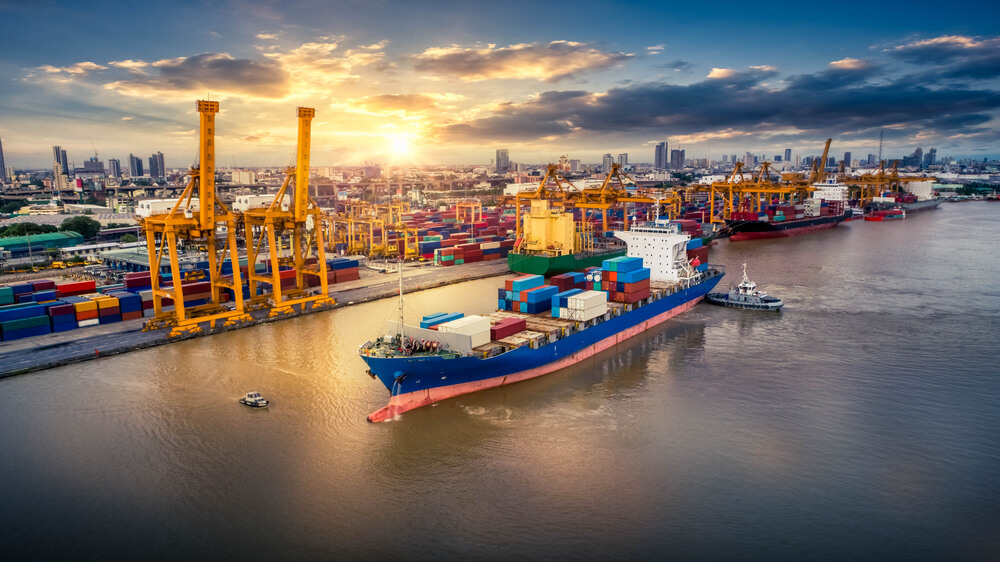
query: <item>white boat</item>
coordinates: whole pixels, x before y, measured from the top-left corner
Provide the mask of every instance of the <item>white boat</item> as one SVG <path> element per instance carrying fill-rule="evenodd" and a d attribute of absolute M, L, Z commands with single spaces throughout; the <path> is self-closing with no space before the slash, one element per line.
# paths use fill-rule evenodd
<path fill-rule="evenodd" d="M 783 305 L 783 300 L 768 296 L 764 292 L 756 290 L 756 284 L 748 278 L 746 271 L 746 264 L 743 263 L 743 277 L 739 285 L 732 287 L 729 293 L 709 293 L 705 298 L 707 302 L 718 305 L 741 308 L 761 310 L 779 310 Z"/>
<path fill-rule="evenodd" d="M 269 402 L 262 397 L 260 393 L 256 391 L 247 392 L 245 396 L 238 399 L 239 402 L 252 407 L 264 408 L 268 406 Z"/>

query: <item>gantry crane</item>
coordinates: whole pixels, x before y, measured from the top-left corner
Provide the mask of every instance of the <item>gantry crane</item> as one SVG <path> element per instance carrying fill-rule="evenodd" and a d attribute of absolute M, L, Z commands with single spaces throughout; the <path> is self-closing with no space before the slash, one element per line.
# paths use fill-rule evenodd
<path fill-rule="evenodd" d="M 196 106 L 200 115 L 199 164 L 191 168 L 189 182 L 178 201 L 169 212 L 146 217 L 139 222 L 146 239 L 151 275 L 154 315 L 144 329 L 153 329 L 171 326 L 175 327 L 171 334 L 200 331 L 199 323 L 208 322 L 214 328 L 217 320 L 223 319 L 230 325 L 252 319 L 244 312 L 241 274 L 235 235 L 235 222 L 232 213 L 215 195 L 215 115 L 219 110 L 219 102 L 197 101 Z M 184 289 L 178 258 L 180 241 L 190 242 L 205 247 L 208 254 L 211 295 L 207 304 L 190 307 L 185 306 Z M 169 285 L 161 284 L 161 264 L 165 254 L 170 261 L 171 281 Z M 232 290 L 236 307 L 232 309 L 221 306 L 223 289 Z M 232 278 L 223 277 L 222 270 L 227 254 L 232 267 Z M 162 303 L 165 298 L 173 299 L 173 311 L 167 311 Z M 216 237 L 224 229 L 221 241 Z"/>
<path fill-rule="evenodd" d="M 334 303 L 328 294 L 328 280 L 322 224 L 322 211 L 309 195 L 308 184 L 311 141 L 311 122 L 316 113 L 314 108 L 298 107 L 298 133 L 296 167 L 286 169 L 286 178 L 268 208 L 248 209 L 244 214 L 248 247 L 248 273 L 250 293 L 256 296 L 258 283 L 270 283 L 271 293 L 252 297 L 256 305 L 271 305 L 270 316 L 293 312 L 293 305 L 316 308 Z M 282 263 L 288 263 L 295 270 L 295 289 L 283 290 L 279 269 Z M 255 264 L 265 248 L 271 271 L 259 273 L 255 272 Z M 308 295 L 309 277 L 318 277 L 319 295 Z M 283 204 L 293 178 L 292 209 Z M 290 240 L 284 250 L 281 240 L 287 236 Z M 286 248 L 291 256 L 281 256 Z M 307 263 L 314 257 L 316 263 Z"/>

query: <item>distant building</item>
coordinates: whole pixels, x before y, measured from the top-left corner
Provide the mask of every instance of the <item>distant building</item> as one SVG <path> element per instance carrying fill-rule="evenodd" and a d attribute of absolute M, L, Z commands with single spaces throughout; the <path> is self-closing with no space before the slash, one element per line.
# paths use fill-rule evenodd
<path fill-rule="evenodd" d="M 843 161 L 845 166 L 849 167 L 851 166 L 852 158 L 852 153 L 850 152 L 845 152 L 844 155 Z"/>
<path fill-rule="evenodd" d="M 381 167 L 377 165 L 365 165 L 365 178 L 381 178 Z"/>
<path fill-rule="evenodd" d="M 509 149 L 497 149 L 496 151 L 495 168 L 497 173 L 505 173 L 510 170 Z"/>
<path fill-rule="evenodd" d="M 561 155 L 559 159 L 558 169 L 562 171 L 569 171 L 569 161 L 567 155 Z"/>
<path fill-rule="evenodd" d="M 149 176 L 153 179 L 159 178 L 161 176 L 160 172 L 158 168 L 158 163 L 155 155 L 148 157 L 148 162 L 149 166 L 148 171 Z"/>
<path fill-rule="evenodd" d="M 784 161 L 786 162 L 790 162 L 792 158 L 792 151 L 790 148 L 786 148 L 784 152 Z"/>
<path fill-rule="evenodd" d="M 603 155 L 602 170 L 606 173 L 611 171 L 614 160 L 610 152 Z"/>
<path fill-rule="evenodd" d="M 619 166 L 623 168 L 627 166 L 628 164 L 628 154 L 626 153 L 621 153 L 619 154 L 618 155 L 618 162 Z"/>
<path fill-rule="evenodd" d="M 568 161 L 569 167 L 569 171 L 574 172 L 579 172 L 581 169 L 581 161 L 577 159 L 571 159 Z"/>
<path fill-rule="evenodd" d="M 925 168 L 926 167 L 932 166 L 936 164 L 936 148 L 931 148 L 925 156 L 923 164 Z M 2 155 L 0 155 L 0 163 L 2 163 Z"/>
<path fill-rule="evenodd" d="M 670 170 L 682 170 L 685 166 L 685 150 L 670 150 Z"/>
<path fill-rule="evenodd" d="M 253 184 L 257 182 L 257 175 L 255 172 L 248 170 L 232 170 L 232 182 L 236 184 Z"/>
<path fill-rule="evenodd" d="M 73 231 L 60 232 L 9 237 L 0 239 L 0 255 L 11 258 L 17 258 L 44 255 L 47 248 L 62 248 L 82 244 L 84 240 L 83 236 Z"/>
<path fill-rule="evenodd" d="M 131 154 L 129 156 L 129 174 L 130 178 L 138 178 L 144 176 L 143 169 L 143 164 L 141 158 L 135 156 Z"/>
<path fill-rule="evenodd" d="M 158 152 L 152 156 L 156 158 L 158 173 L 158 178 L 166 178 L 165 160 L 162 152 Z"/>
<path fill-rule="evenodd" d="M 669 159 L 668 144 L 665 140 L 656 145 L 654 156 L 654 169 L 665 169 L 669 168 Z"/>
<path fill-rule="evenodd" d="M 98 160 L 96 156 L 84 161 L 84 167 L 75 169 L 74 174 L 77 179 L 100 179 L 105 177 L 105 171 L 103 163 Z"/>
<path fill-rule="evenodd" d="M 836 161 L 835 157 L 828 157 L 828 160 L 826 164 L 827 167 L 836 167 Z"/>
<path fill-rule="evenodd" d="M 55 164 L 59 164 L 60 170 L 58 173 L 67 174 L 69 169 L 66 151 L 59 146 L 53 146 L 53 156 L 54 168 L 53 166 L 54 173 L 56 173 Z"/>
<path fill-rule="evenodd" d="M 108 177 L 115 178 L 121 178 L 121 170 L 120 161 L 114 158 L 108 159 L 107 172 Z"/>
<path fill-rule="evenodd" d="M 877 155 L 872 153 L 869 153 L 867 159 L 867 164 L 870 166 L 876 165 L 878 164 L 877 159 Z"/>
<path fill-rule="evenodd" d="M 779 154 L 774 156 L 774 162 L 782 162 L 782 155 Z"/>
<path fill-rule="evenodd" d="M 2 142 L 0 142 L 0 182 L 5 182 L 12 178 L 8 177 L 6 166 L 4 160 L 2 146 Z"/>

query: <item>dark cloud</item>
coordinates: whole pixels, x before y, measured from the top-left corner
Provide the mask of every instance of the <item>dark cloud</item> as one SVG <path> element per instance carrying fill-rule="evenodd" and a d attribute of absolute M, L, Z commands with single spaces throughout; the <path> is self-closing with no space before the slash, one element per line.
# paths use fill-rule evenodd
<path fill-rule="evenodd" d="M 416 69 L 440 75 L 456 77 L 465 80 L 508 79 L 530 79 L 548 81 L 557 81 L 581 72 L 607 68 L 630 60 L 634 55 L 618 52 L 605 52 L 590 43 L 563 41 L 555 41 L 548 43 L 521 44 L 498 48 L 494 46 L 467 48 L 457 46 L 428 49 L 412 58 Z"/>
<path fill-rule="evenodd" d="M 141 95 L 163 94 L 177 91 L 188 92 L 200 92 L 209 91 L 220 94 L 236 94 L 267 98 L 282 98 L 290 92 L 289 77 L 278 62 L 268 60 L 260 61 L 233 58 L 227 54 L 205 53 L 188 57 L 158 61 L 145 68 L 145 75 L 108 84 L 109 89 Z"/>
<path fill-rule="evenodd" d="M 685 72 L 690 70 L 696 66 L 692 63 L 684 61 L 678 59 L 660 65 L 656 65 L 657 68 L 669 69 L 674 70 L 680 72 Z"/>
<path fill-rule="evenodd" d="M 1000 77 L 1000 38 L 982 39 L 958 36 L 947 36 L 919 41 L 899 46 L 889 50 L 889 54 L 896 59 L 912 64 L 932 68 L 914 76 L 913 79 L 925 82 L 936 82 L 949 79 L 990 79 Z"/>
<path fill-rule="evenodd" d="M 864 65 L 850 64 L 813 74 L 794 77 L 783 90 L 763 85 L 777 74 L 773 68 L 761 67 L 740 72 L 715 68 L 708 79 L 688 85 L 645 83 L 612 89 L 601 95 L 561 91 L 546 92 L 528 103 L 503 105 L 488 118 L 443 126 L 438 132 L 444 141 L 532 140 L 557 135 L 579 139 L 589 134 L 609 134 L 617 132 L 682 135 L 734 130 L 742 134 L 769 133 L 782 129 L 793 129 L 809 135 L 837 136 L 890 126 L 950 133 L 986 125 L 991 120 L 990 113 L 1000 108 L 1000 92 L 988 89 L 934 88 L 905 81 L 873 83 L 864 78 L 877 75 Z"/>

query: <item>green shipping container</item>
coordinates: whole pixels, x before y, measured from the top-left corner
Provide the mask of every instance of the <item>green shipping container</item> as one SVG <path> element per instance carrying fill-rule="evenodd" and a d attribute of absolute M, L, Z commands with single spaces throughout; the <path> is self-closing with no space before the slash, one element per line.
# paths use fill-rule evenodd
<path fill-rule="evenodd" d="M 0 305 L 4 305 L 13 304 L 15 301 L 12 287 L 0 287 Z"/>
<path fill-rule="evenodd" d="M 46 326 L 50 324 L 50 320 L 48 316 L 37 316 L 27 318 L 0 322 L 0 330 L 4 331 L 13 330 L 18 330 L 40 326 Z"/>

